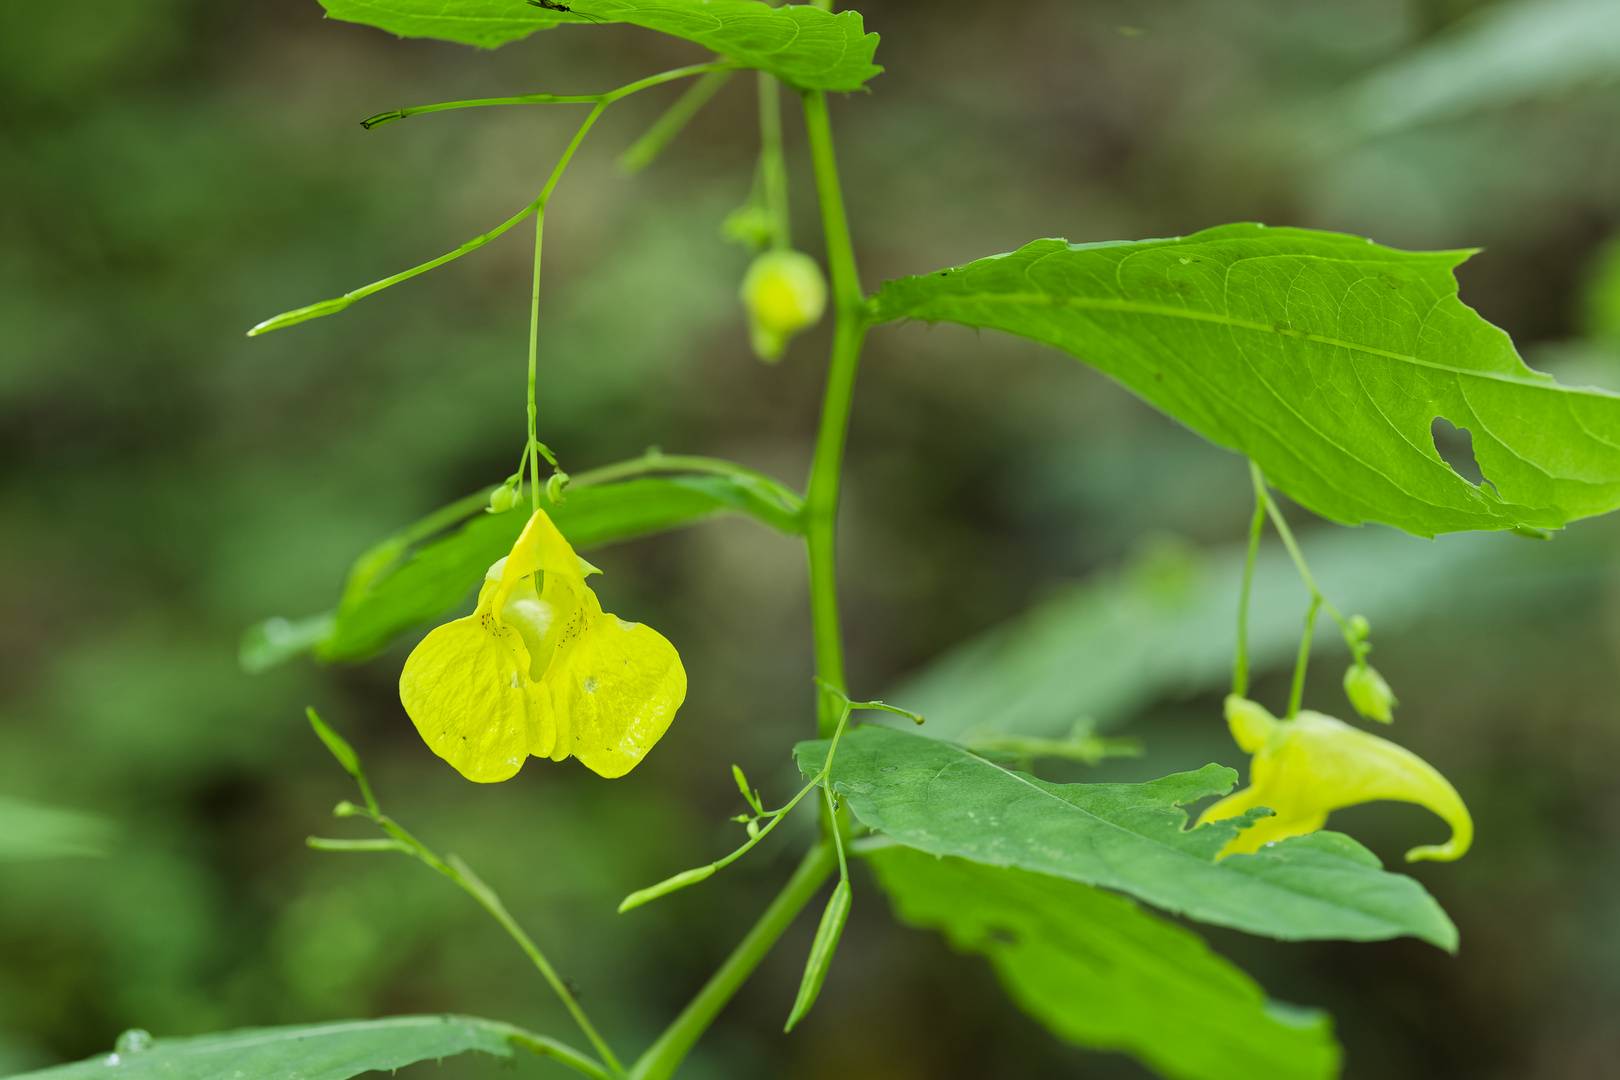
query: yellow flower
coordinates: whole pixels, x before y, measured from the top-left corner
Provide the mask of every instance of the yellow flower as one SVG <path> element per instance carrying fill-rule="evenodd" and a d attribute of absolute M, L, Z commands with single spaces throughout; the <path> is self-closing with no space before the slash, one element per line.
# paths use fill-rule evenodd
<path fill-rule="evenodd" d="M 603 613 L 584 576 L 597 570 L 579 558 L 543 510 L 536 510 L 508 556 L 489 568 L 474 614 L 436 628 L 411 652 L 400 677 L 400 696 L 405 708 L 429 747 L 470 780 L 495 783 L 515 775 L 529 755 L 560 761 L 572 755 L 603 777 L 620 777 L 632 769 L 664 734 L 685 697 L 686 676 L 675 647 L 653 629 Z"/>
<path fill-rule="evenodd" d="M 1234 738 L 1241 749 L 1251 754 L 1250 786 L 1215 803 L 1201 815 L 1198 824 L 1237 816 L 1255 807 L 1269 807 L 1275 815 L 1258 820 L 1230 842 L 1220 855 L 1255 852 L 1266 843 L 1321 829 L 1331 811 L 1378 799 L 1413 802 L 1431 809 L 1452 827 L 1452 838 L 1443 845 L 1419 846 L 1407 852 L 1406 861 L 1429 859 L 1447 861 L 1461 857 L 1471 845 L 1473 826 L 1469 812 L 1453 786 L 1431 766 L 1409 750 L 1320 713 L 1302 710 L 1293 720 L 1278 720 L 1258 703 L 1230 694 L 1224 710 Z"/>

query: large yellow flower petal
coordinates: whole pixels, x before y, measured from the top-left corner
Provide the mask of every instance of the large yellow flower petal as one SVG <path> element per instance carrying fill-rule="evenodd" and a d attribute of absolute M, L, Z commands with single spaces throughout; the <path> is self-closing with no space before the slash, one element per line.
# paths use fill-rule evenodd
<path fill-rule="evenodd" d="M 1453 786 L 1434 768 L 1407 749 L 1317 712 L 1303 711 L 1291 720 L 1277 720 L 1255 703 L 1232 695 L 1227 700 L 1227 717 L 1238 745 L 1252 753 L 1250 786 L 1216 803 L 1201 815 L 1199 823 L 1233 817 L 1257 806 L 1269 807 L 1275 814 L 1242 831 L 1221 854 L 1255 851 L 1268 842 L 1320 829 L 1331 811 L 1375 800 L 1406 801 L 1427 807 L 1452 826 L 1453 837 L 1443 845 L 1420 846 L 1406 853 L 1408 861 L 1423 859 L 1449 860 L 1461 857 L 1472 843 L 1473 826 L 1468 810 Z"/>
<path fill-rule="evenodd" d="M 546 677 L 559 730 L 567 729 L 571 737 L 570 752 L 599 775 L 611 778 L 624 775 L 638 764 L 667 730 L 684 698 L 687 680 L 678 653 L 664 637 L 643 624 L 631 623 L 602 612 L 594 594 L 587 590 L 582 632 L 560 645 Z"/>
<path fill-rule="evenodd" d="M 519 770 L 527 756 L 530 739 L 530 711 L 527 651 L 516 631 L 502 627 L 482 603 L 474 615 L 437 627 L 420 643 L 407 660 L 400 679 L 400 696 L 404 707 L 427 745 L 470 780 L 489 783 L 508 779 Z"/>

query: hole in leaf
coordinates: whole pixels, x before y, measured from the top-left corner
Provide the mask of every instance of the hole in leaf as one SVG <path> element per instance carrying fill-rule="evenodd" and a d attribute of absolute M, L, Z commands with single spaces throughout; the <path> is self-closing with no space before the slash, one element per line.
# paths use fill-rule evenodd
<path fill-rule="evenodd" d="M 1477 486 L 1484 482 L 1483 474 L 1474 456 L 1471 433 L 1467 429 L 1457 427 L 1444 418 L 1436 416 L 1431 425 L 1431 433 L 1437 453 L 1460 477 Z"/>

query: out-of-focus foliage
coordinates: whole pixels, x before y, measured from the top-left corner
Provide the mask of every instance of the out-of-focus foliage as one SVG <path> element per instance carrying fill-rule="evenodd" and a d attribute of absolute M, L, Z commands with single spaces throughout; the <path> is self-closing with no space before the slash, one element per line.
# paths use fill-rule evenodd
<path fill-rule="evenodd" d="M 105 855 L 109 836 L 108 823 L 99 817 L 13 798 L 0 797 L 0 861 L 26 860 L 67 856 Z"/>
<path fill-rule="evenodd" d="M 1326 1015 L 1267 1001 L 1260 989 L 1240 971 L 1214 954 L 1193 933 L 1143 912 L 1130 900 L 1079 884 L 1007 868 L 990 867 L 955 858 L 936 858 L 908 848 L 890 847 L 867 857 L 902 921 L 942 931 L 955 949 L 986 955 L 1014 1000 L 1054 1030 L 1083 1044 L 1126 1048 L 1176 1080 L 1218 1080 L 1233 1076 L 1262 1076 L 1290 1080 L 1336 1076 L 1339 1056 Z"/>
<path fill-rule="evenodd" d="M 1122 569 L 1058 591 L 1015 618 L 959 645 L 901 683 L 889 696 L 928 717 L 921 735 L 963 741 L 986 729 L 1037 735 L 1056 735 L 1081 716 L 1105 726 L 1119 725 L 1158 697 L 1219 690 L 1231 675 L 1230 633 L 1243 573 L 1244 545 L 1199 552 L 1170 537 L 1156 537 Z M 1313 573 L 1339 607 L 1366 616 L 1382 634 L 1403 631 L 1434 607 L 1456 602 L 1462 593 L 1511 593 L 1544 583 L 1553 587 L 1573 569 L 1594 570 L 1608 558 L 1607 546 L 1580 543 L 1577 557 L 1515 538 L 1466 533 L 1426 542 L 1386 530 L 1323 531 L 1308 540 L 1303 549 Z M 1262 668 L 1291 661 L 1298 646 L 1299 618 L 1307 593 L 1280 543 L 1261 548 L 1252 589 L 1250 653 Z M 1318 656 L 1343 652 L 1338 639 L 1328 634 L 1313 640 Z"/>
<path fill-rule="evenodd" d="M 799 546 L 745 521 L 726 520 L 597 552 L 604 606 L 642 616 L 677 644 L 693 678 L 682 720 L 634 775 L 609 785 L 568 764 L 476 793 L 424 752 L 392 693 L 408 639 L 366 667 L 287 666 L 253 678 L 235 668 L 241 628 L 273 614 L 327 609 L 356 555 L 424 513 L 508 475 L 519 446 L 529 249 L 516 237 L 334 317 L 250 341 L 240 331 L 262 317 L 440 254 L 529 199 L 579 116 L 564 109 L 466 110 L 362 132 L 356 121 L 387 108 L 488 94 L 595 91 L 703 56 L 630 26 L 543 34 L 489 53 L 324 20 L 304 2 L 0 4 L 0 794 L 100 813 L 118 824 L 109 857 L 0 865 L 0 1072 L 106 1053 L 129 1026 L 169 1035 L 436 1010 L 502 1016 L 544 1032 L 565 1022 L 520 957 L 452 887 L 397 857 L 314 853 L 301 844 L 349 789 L 300 716 L 311 701 L 354 736 L 383 795 L 424 837 L 469 859 L 548 948 L 617 1042 L 640 1043 L 677 1009 L 789 870 L 766 844 L 719 889 L 701 886 L 621 917 L 612 909 L 625 892 L 731 850 L 740 798 L 712 752 L 720 744 L 772 795 L 794 790 L 783 750 L 807 731 L 811 700 Z M 1491 5 L 1460 0 L 886 3 L 862 8 L 888 68 L 866 94 L 832 103 L 867 286 L 1059 234 L 1081 241 L 1178 235 L 1234 219 L 1357 232 L 1397 248 L 1485 248 L 1460 270 L 1462 298 L 1564 382 L 1620 387 L 1620 366 L 1587 348 L 1580 295 L 1598 250 L 1620 221 L 1619 97 L 1599 83 L 1327 149 L 1296 123 Z M 1454 914 L 1465 944 L 1455 961 L 1422 943 L 1276 945 L 1217 930 L 1207 936 L 1275 997 L 1331 1009 L 1353 1079 L 1508 1074 L 1604 1078 L 1620 1049 L 1615 673 L 1614 527 L 1598 520 L 1542 544 L 1506 535 L 1480 538 L 1533 561 L 1522 576 L 1416 540 L 1447 587 L 1371 603 L 1377 663 L 1401 697 L 1396 736 L 1452 777 L 1477 814 L 1478 843 L 1465 861 L 1421 877 Z M 1220 566 L 1250 508 L 1243 467 L 1061 356 L 1003 337 L 916 325 L 874 335 L 855 416 L 842 556 L 854 693 L 873 694 L 1036 601 L 1118 577 L 1168 531 Z M 732 458 L 796 482 L 809 458 L 825 330 L 811 332 L 771 371 L 751 359 L 736 291 L 748 258 L 718 239 L 718 222 L 746 196 L 755 155 L 751 80 L 734 79 L 651 169 L 622 182 L 611 163 L 681 90 L 672 86 L 609 111 L 552 202 L 543 316 L 541 431 L 574 473 L 659 446 Z M 851 921 L 814 1013 L 779 1041 L 815 921 L 807 917 L 697 1049 L 692 1077 L 1141 1077 L 1138 1065 L 1065 1047 L 1003 999 L 990 973 L 929 935 L 894 928 L 858 866 Z M 1048 780 L 1133 782 L 1211 762 L 1240 765 L 1211 693 L 1227 654 L 1215 641 L 1205 674 L 1080 707 L 1145 739 L 1146 759 L 1037 766 Z M 1332 819 L 1388 862 L 1432 828 L 1416 811 L 1370 806 Z M 1305 703 L 1342 714 L 1342 652 L 1327 641 Z M 797 236 L 814 256 L 808 175 L 793 159 Z M 1272 620 L 1297 626 L 1305 596 L 1279 583 Z M 494 1070 L 472 1054 L 401 1075 Z M 1318 533 L 1305 541 L 1378 545 L 1375 529 Z M 1287 688 L 1266 677 L 1253 696 L 1277 708 Z"/>
<path fill-rule="evenodd" d="M 1476 111 L 1541 98 L 1553 98 L 1578 90 L 1620 81 L 1620 9 L 1606 0 L 1507 0 L 1481 11 L 1428 47 L 1373 74 L 1351 92 L 1346 113 L 1358 134 L 1378 135 L 1419 124 L 1453 119 Z"/>

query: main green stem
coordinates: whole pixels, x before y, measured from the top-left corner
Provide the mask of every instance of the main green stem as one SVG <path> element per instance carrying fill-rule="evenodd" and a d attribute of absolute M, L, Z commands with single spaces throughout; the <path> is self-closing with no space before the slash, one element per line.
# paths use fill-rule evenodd
<path fill-rule="evenodd" d="M 838 861 L 831 844 L 819 840 L 803 859 L 793 876 L 738 946 L 681 1013 L 631 1068 L 628 1080 L 665 1080 L 673 1074 L 688 1052 L 836 867 Z"/>
<path fill-rule="evenodd" d="M 803 95 L 807 131 L 826 239 L 827 258 L 835 306 L 836 326 L 812 468 L 803 511 L 808 554 L 813 631 L 818 679 L 830 688 L 818 690 L 818 731 L 831 738 L 847 705 L 842 639 L 837 606 L 835 540 L 841 473 L 860 351 L 867 327 L 865 303 L 859 281 L 839 180 L 825 95 L 814 90 Z M 794 874 L 763 915 L 705 986 L 630 1070 L 629 1080 L 666 1080 L 838 864 L 836 846 L 826 834 L 809 851 Z"/>
<path fill-rule="evenodd" d="M 825 234 L 826 252 L 836 316 L 833 346 L 804 510 L 816 668 L 820 679 L 839 691 L 847 691 L 838 607 L 836 567 L 836 525 L 843 462 L 860 353 L 867 327 L 866 311 L 841 191 L 825 94 L 817 90 L 803 94 L 805 120 Z M 840 702 L 824 689 L 818 697 L 818 729 L 822 738 L 829 737 L 838 721 Z"/>

